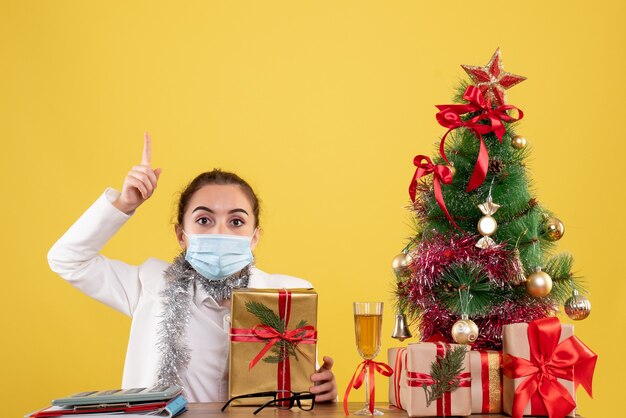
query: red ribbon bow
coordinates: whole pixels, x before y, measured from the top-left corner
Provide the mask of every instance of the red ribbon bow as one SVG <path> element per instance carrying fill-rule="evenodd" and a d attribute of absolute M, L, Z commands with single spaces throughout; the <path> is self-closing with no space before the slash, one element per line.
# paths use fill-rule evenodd
<path fill-rule="evenodd" d="M 259 352 L 257 356 L 250 361 L 249 365 L 249 369 L 252 369 L 263 357 L 267 351 L 271 349 L 272 346 L 281 340 L 296 344 L 300 343 L 304 340 L 314 339 L 316 336 L 316 332 L 313 326 L 309 325 L 292 330 L 288 330 L 282 333 L 279 332 L 274 328 L 264 325 L 257 325 L 252 330 L 255 335 L 261 339 L 267 341 L 267 343 L 263 349 Z"/>
<path fill-rule="evenodd" d="M 481 135 L 493 132 L 501 143 L 506 130 L 502 122 L 509 123 L 523 119 L 523 112 L 515 106 L 505 105 L 493 109 L 490 101 L 484 97 L 481 91 L 475 86 L 471 85 L 467 88 L 462 98 L 470 103 L 464 104 L 458 104 L 436 105 L 439 110 L 436 116 L 438 122 L 444 127 L 449 128 L 440 143 L 440 154 L 445 161 L 450 164 L 444 150 L 445 139 L 451 131 L 460 127 L 464 127 L 473 131 L 480 142 L 479 152 L 473 173 L 467 188 L 468 193 L 480 186 L 485 180 L 488 167 L 489 158 L 486 146 Z M 461 120 L 462 115 L 481 111 L 480 114 L 466 121 Z M 517 119 L 507 114 L 507 110 L 517 109 L 518 115 Z M 480 122 L 490 122 L 486 124 Z"/>
<path fill-rule="evenodd" d="M 592 379 L 597 359 L 597 355 L 585 345 L 575 336 L 571 336 L 560 343 L 561 325 L 559 320 L 553 316 L 531 322 L 528 327 L 528 337 L 530 352 L 530 360 L 510 355 L 504 355 L 503 370 L 504 375 L 512 379 L 526 377 L 516 389 L 513 404 L 512 417 L 517 418 L 522 417 L 526 406 L 531 401 L 531 415 L 547 415 L 551 418 L 562 418 L 575 408 L 576 403 L 565 387 L 556 378 L 573 381 L 576 389 L 581 384 L 592 397 Z"/>
<path fill-rule="evenodd" d="M 409 188 L 409 193 L 413 202 L 415 201 L 417 184 L 417 180 L 429 174 L 433 173 L 433 184 L 435 199 L 446 216 L 455 228 L 460 229 L 456 224 L 449 213 L 445 204 L 440 183 L 448 184 L 452 183 L 453 176 L 449 167 L 442 165 L 434 165 L 429 157 L 424 155 L 417 155 L 414 159 L 413 163 L 417 168 L 415 172 Z"/>
<path fill-rule="evenodd" d="M 369 394 L 369 409 L 372 414 L 374 410 L 375 398 L 375 371 L 387 377 L 391 376 L 393 372 L 390 366 L 382 362 L 378 362 L 371 360 L 365 360 L 359 364 L 346 390 L 344 397 L 343 404 L 345 415 L 349 416 L 348 405 L 348 397 L 352 388 L 359 389 L 365 380 L 366 373 L 369 371 L 369 383 L 370 387 Z"/>

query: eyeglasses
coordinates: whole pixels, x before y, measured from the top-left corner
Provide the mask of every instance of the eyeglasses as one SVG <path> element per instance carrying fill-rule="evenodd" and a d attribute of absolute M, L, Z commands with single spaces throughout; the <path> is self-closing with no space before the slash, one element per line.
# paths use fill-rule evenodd
<path fill-rule="evenodd" d="M 229 406 L 231 402 L 238 399 L 264 397 L 271 397 L 273 398 L 258 408 L 253 412 L 254 415 L 258 414 L 263 408 L 273 405 L 280 409 L 290 409 L 296 404 L 301 410 L 308 411 L 313 410 L 315 403 L 315 394 L 308 392 L 295 392 L 283 390 L 281 391 L 272 391 L 247 394 L 236 396 L 228 400 L 221 409 L 222 413 Z M 277 398 L 279 393 L 289 394 L 290 396 L 281 398 Z M 302 401 L 311 401 L 309 402 L 304 402 Z"/>

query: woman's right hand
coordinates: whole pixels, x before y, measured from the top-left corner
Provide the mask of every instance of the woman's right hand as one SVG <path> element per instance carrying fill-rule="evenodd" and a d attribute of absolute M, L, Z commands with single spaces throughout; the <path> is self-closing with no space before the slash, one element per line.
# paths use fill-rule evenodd
<path fill-rule="evenodd" d="M 141 163 L 140 165 L 133 166 L 124 180 L 123 186 L 120 196 L 112 203 L 115 207 L 126 214 L 130 214 L 149 198 L 153 195 L 156 186 L 162 169 L 158 168 L 153 170 L 151 166 L 151 139 L 147 132 L 144 138 L 144 146 Z"/>

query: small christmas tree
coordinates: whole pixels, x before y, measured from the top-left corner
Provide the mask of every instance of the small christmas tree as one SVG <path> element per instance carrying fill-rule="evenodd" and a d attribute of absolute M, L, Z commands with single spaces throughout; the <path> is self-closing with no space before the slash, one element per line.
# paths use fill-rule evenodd
<path fill-rule="evenodd" d="M 417 169 L 409 188 L 415 220 L 415 235 L 393 262 L 397 278 L 397 307 L 418 324 L 422 340 L 440 339 L 474 344 L 477 349 L 500 349 L 502 326 L 509 323 L 526 322 L 553 315 L 564 302 L 569 316 L 579 320 L 589 314 L 590 306 L 572 272 L 573 258 L 568 254 L 550 255 L 555 243 L 564 233 L 563 224 L 534 197 L 529 187 L 529 175 L 525 162 L 529 152 L 525 139 L 515 132 L 517 121 L 524 117 L 522 110 L 506 103 L 505 90 L 526 79 L 503 71 L 499 48 L 485 67 L 462 66 L 475 84 L 461 83 L 454 104 L 438 106 L 437 121 L 448 130 L 439 143 L 439 154 L 433 161 L 425 155 L 417 155 L 413 161 Z"/>

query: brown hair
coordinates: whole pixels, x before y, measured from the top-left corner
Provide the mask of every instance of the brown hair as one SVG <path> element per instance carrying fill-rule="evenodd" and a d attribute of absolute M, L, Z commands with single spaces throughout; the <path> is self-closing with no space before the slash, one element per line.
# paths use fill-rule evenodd
<path fill-rule="evenodd" d="M 252 207 L 255 221 L 255 227 L 259 226 L 259 219 L 260 207 L 259 200 L 251 187 L 247 182 L 237 175 L 231 172 L 223 171 L 220 169 L 214 169 L 211 171 L 202 173 L 193 179 L 185 188 L 181 193 L 178 203 L 177 224 L 182 226 L 184 214 L 187 208 L 190 199 L 195 192 L 206 185 L 238 185 L 249 200 Z"/>

